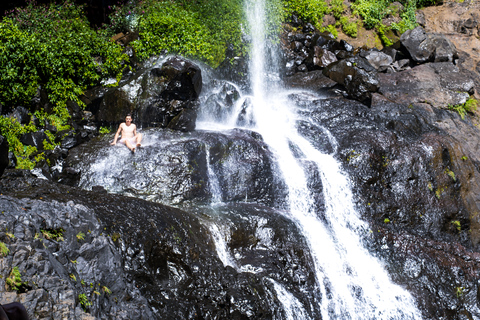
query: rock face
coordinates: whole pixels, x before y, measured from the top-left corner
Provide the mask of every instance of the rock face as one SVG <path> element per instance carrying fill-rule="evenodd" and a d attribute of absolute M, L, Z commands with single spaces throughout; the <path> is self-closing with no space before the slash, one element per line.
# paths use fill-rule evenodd
<path fill-rule="evenodd" d="M 232 234 L 228 250 L 242 256 L 243 265 L 264 265 L 262 270 L 238 270 L 235 264 L 225 267 L 217 256 L 212 235 L 207 227 L 211 223 L 205 214 L 202 222 L 193 215 L 176 209 L 138 199 L 106 194 L 98 191 L 90 192 L 51 183 L 14 172 L 0 181 L 0 209 L 5 213 L 0 219 L 6 231 L 1 231 L 0 238 L 11 251 L 2 259 L 0 285 L 5 286 L 5 280 L 13 267 L 17 267 L 22 277 L 20 291 L 7 291 L 0 293 L 0 303 L 19 301 L 25 305 L 30 316 L 37 319 L 65 318 L 70 319 L 184 319 L 188 318 L 269 319 L 282 316 L 281 309 L 273 283 L 299 283 L 293 291 L 299 296 L 314 285 L 314 280 L 307 267 L 310 263 L 305 244 L 292 222 L 266 208 L 245 205 L 243 210 L 248 219 L 240 219 L 230 208 L 225 210 L 226 225 L 230 225 Z M 307 295 L 301 302 L 309 305 L 313 298 Z M 265 273 L 273 277 L 269 280 L 264 280 Z"/>
<path fill-rule="evenodd" d="M 336 63 L 331 64 L 326 68 L 324 70 L 324 74 L 333 80 L 345 86 L 348 96 L 352 98 L 368 104 L 370 103 L 372 92 L 376 92 L 379 87 L 378 75 L 376 69 L 365 59 L 359 56 L 355 56 L 355 57 L 342 60 Z"/>
<path fill-rule="evenodd" d="M 379 85 L 379 92 L 390 100 L 406 105 L 413 103 L 426 103 L 436 107 L 445 107 L 449 105 L 460 105 L 465 103 L 474 92 L 475 83 L 469 72 L 460 68 L 449 62 L 443 63 L 431 63 L 420 65 L 411 69 L 400 72 L 392 73 L 378 73 Z"/>
<path fill-rule="evenodd" d="M 456 48 L 452 42 L 445 36 L 440 34 L 427 34 L 422 27 L 418 27 L 412 30 L 407 30 L 400 38 L 401 43 L 405 47 L 413 61 L 418 63 L 422 63 L 431 61 L 436 62 L 453 62 L 458 56 Z"/>
<path fill-rule="evenodd" d="M 66 173 L 62 179 L 69 184 L 89 189 L 97 185 L 103 186 L 110 192 L 130 195 L 164 203 L 177 204 L 188 202 L 203 203 L 212 199 L 212 188 L 218 188 L 221 193 L 221 200 L 229 202 L 247 198 L 262 203 L 273 204 L 273 195 L 279 192 L 279 183 L 274 176 L 274 164 L 270 161 L 271 155 L 259 136 L 247 131 L 237 130 L 221 134 L 196 132 L 187 135 L 172 131 L 145 130 L 145 148 L 140 149 L 135 155 L 131 155 L 126 147 L 121 145 L 109 148 L 108 136 L 80 146 L 71 150 L 66 161 L 66 172 L 76 173 L 74 175 Z M 93 162 L 98 164 L 92 167 Z"/>
<path fill-rule="evenodd" d="M 9 151 L 9 147 L 7 139 L 0 135 L 0 177 L 1 177 L 5 169 L 8 167 L 9 163 L 9 157 L 8 155 Z"/>
<path fill-rule="evenodd" d="M 118 87 L 110 89 L 90 100 L 92 104 L 86 108 L 93 112 L 97 122 L 106 123 L 117 123 L 124 118 L 127 113 L 132 113 L 138 126 L 155 126 L 184 131 L 192 131 L 195 127 L 197 111 L 197 100 L 202 88 L 202 77 L 200 68 L 191 62 L 179 57 L 171 57 L 159 65 L 138 72 L 130 77 Z"/>
<path fill-rule="evenodd" d="M 396 282 L 403 283 L 418 298 L 424 319 L 453 318 L 460 312 L 476 317 L 480 312 L 475 301 L 479 289 L 476 280 L 479 274 L 479 225 L 476 213 L 480 209 L 478 157 L 479 131 L 470 121 L 462 121 L 459 116 L 444 110 L 434 109 L 425 104 L 415 104 L 411 107 L 393 103 L 378 94 L 373 95 L 371 108 L 342 98 L 332 99 L 319 99 L 303 112 L 329 129 L 338 140 L 339 156 L 354 183 L 354 189 L 365 219 L 369 221 L 375 237 L 370 248 L 388 262 L 388 268 Z M 451 135 L 447 136 L 439 126 L 440 122 L 443 128 L 454 128 L 463 123 L 463 132 L 473 131 L 468 136 L 474 141 L 475 147 L 465 145 L 462 138 Z M 324 145 L 320 132 L 313 125 L 308 135 L 314 145 Z M 302 96 L 295 96 L 296 101 L 302 101 Z"/>

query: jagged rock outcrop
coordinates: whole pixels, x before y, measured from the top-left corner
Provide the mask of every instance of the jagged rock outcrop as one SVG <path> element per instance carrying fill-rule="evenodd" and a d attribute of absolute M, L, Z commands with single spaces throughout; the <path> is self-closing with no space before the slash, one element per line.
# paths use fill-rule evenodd
<path fill-rule="evenodd" d="M 4 171 L 8 166 L 9 164 L 9 155 L 8 157 L 9 151 L 9 146 L 8 142 L 6 138 L 0 135 L 0 177 L 1 177 Z"/>
<path fill-rule="evenodd" d="M 140 126 L 154 126 L 183 131 L 192 131 L 195 127 L 197 112 L 197 100 L 202 88 L 202 80 L 201 71 L 198 66 L 187 60 L 179 57 L 172 57 L 148 69 L 139 71 L 130 77 L 118 87 L 109 89 L 104 92 L 100 91 L 89 100 L 93 103 L 86 108 L 93 112 L 97 122 L 109 124 L 120 122 L 128 112 L 134 114 L 134 121 Z"/>
<path fill-rule="evenodd" d="M 426 33 L 422 27 L 416 27 L 416 29 L 408 30 L 400 36 L 400 41 L 404 48 L 405 48 L 414 62 L 420 63 L 431 62 L 429 61 L 438 62 L 453 62 L 458 56 L 455 45 L 447 38 L 441 34 Z"/>
<path fill-rule="evenodd" d="M 214 180 L 221 193 L 221 201 L 238 201 L 245 198 L 272 205 L 275 194 L 280 192 L 278 179 L 274 176 L 274 165 L 271 161 L 271 154 L 259 135 L 249 131 L 237 130 L 222 134 L 203 132 L 193 132 L 187 139 L 180 133 L 173 131 L 144 130 L 146 147 L 141 149 L 134 155 L 129 154 L 128 149 L 121 145 L 109 147 L 111 136 L 99 138 L 70 150 L 66 162 L 65 174 L 60 178 L 62 182 L 88 189 L 99 184 L 110 192 L 131 195 L 158 202 L 176 204 L 187 202 L 203 203 L 212 199 L 212 180 Z M 217 173 L 212 177 L 211 169 Z"/>
<path fill-rule="evenodd" d="M 415 103 L 426 103 L 438 108 L 464 104 L 474 92 L 475 83 L 469 72 L 460 68 L 449 62 L 442 63 L 429 63 L 420 65 L 404 71 L 393 73 L 378 73 L 379 85 L 379 92 L 390 100 L 401 104 L 408 105 Z"/>
<path fill-rule="evenodd" d="M 52 183 L 18 171 L 12 171 L 0 181 L 0 210 L 5 213 L 0 216 L 0 220 L 5 229 L 0 230 L 0 238 L 7 246 L 9 253 L 0 260 L 0 286 L 5 287 L 5 280 L 13 268 L 17 267 L 21 275 L 21 284 L 18 291 L 10 290 L 0 293 L 0 303 L 19 301 L 25 305 L 30 316 L 36 319 L 180 319 L 197 318 L 248 319 L 269 319 L 282 316 L 282 309 L 273 284 L 296 285 L 291 290 L 307 305 L 315 301 L 313 296 L 305 294 L 315 281 L 307 266 L 311 263 L 306 245 L 292 221 L 261 206 L 246 205 L 237 213 L 235 208 L 226 208 L 223 215 L 229 240 L 227 251 L 242 258 L 225 267 L 215 252 L 214 238 L 208 226 L 216 223 L 208 218 L 207 212 L 195 215 L 159 204 L 138 199 L 108 194 L 101 187 L 92 192 Z"/>

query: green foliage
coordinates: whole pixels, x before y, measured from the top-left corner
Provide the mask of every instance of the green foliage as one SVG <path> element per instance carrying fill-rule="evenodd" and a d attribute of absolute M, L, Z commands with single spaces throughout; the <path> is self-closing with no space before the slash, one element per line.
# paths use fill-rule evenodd
<path fill-rule="evenodd" d="M 53 105 L 53 110 L 61 119 L 70 117 L 65 103 L 71 99 L 82 106 L 84 104 L 77 98 L 86 88 L 99 84 L 101 79 L 108 76 L 115 76 L 118 80 L 124 68 L 123 62 L 128 60 L 121 47 L 99 36 L 90 26 L 82 11 L 84 7 L 73 4 L 73 1 L 67 0 L 61 5 L 36 6 L 31 0 L 25 8 L 18 8 L 10 12 L 0 24 L 0 83 L 0 102 L 6 105 L 14 106 L 20 104 L 27 105 L 37 90 L 38 86 L 42 86 L 47 92 L 48 98 Z"/>
<path fill-rule="evenodd" d="M 456 287 L 455 289 L 455 293 L 458 299 L 459 298 L 462 296 L 463 296 L 464 291 L 464 287 Z"/>
<path fill-rule="evenodd" d="M 0 241 L 0 252 L 1 256 L 3 256 L 4 257 L 8 255 L 10 251 L 6 245 L 4 245 L 6 244 Z"/>
<path fill-rule="evenodd" d="M 456 181 L 455 173 L 452 171 L 448 169 L 447 170 L 446 168 L 445 173 L 449 176 L 455 181 Z"/>
<path fill-rule="evenodd" d="M 18 268 L 19 267 L 14 267 L 11 272 L 9 276 L 7 277 L 6 282 L 7 286 L 9 286 L 10 290 L 19 290 L 19 288 L 22 284 L 22 281 L 20 272 Z"/>
<path fill-rule="evenodd" d="M 91 303 L 88 299 L 87 296 L 83 293 L 81 294 L 79 294 L 78 299 L 80 304 L 85 311 L 90 305 L 91 307 Z"/>
<path fill-rule="evenodd" d="M 106 127 L 100 127 L 99 132 L 101 134 L 107 134 L 111 132 L 110 128 Z"/>
<path fill-rule="evenodd" d="M 331 12 L 333 15 L 337 20 L 341 19 L 342 15 L 346 8 L 344 4 L 343 0 L 331 0 L 330 3 L 331 8 Z"/>
<path fill-rule="evenodd" d="M 452 221 L 451 220 L 451 224 L 455 226 L 455 228 L 459 231 L 461 231 L 461 225 L 460 221 L 456 220 Z"/>
<path fill-rule="evenodd" d="M 64 230 L 60 228 L 61 229 L 42 229 L 40 230 L 44 238 L 48 240 L 64 241 L 63 234 Z"/>
<path fill-rule="evenodd" d="M 383 44 L 386 46 L 390 46 L 393 45 L 393 42 L 388 38 L 386 34 L 389 29 L 389 28 L 383 25 L 383 24 L 379 24 L 381 25 L 377 26 L 377 31 Z"/>
<path fill-rule="evenodd" d="M 471 98 L 467 100 L 463 106 L 463 107 L 467 112 L 474 113 L 477 109 L 478 105 L 478 101 L 474 98 Z"/>
<path fill-rule="evenodd" d="M 79 232 L 76 236 L 76 237 L 78 241 L 86 239 L 85 238 L 85 234 L 83 232 Z"/>
<path fill-rule="evenodd" d="M 330 32 L 336 39 L 338 36 L 338 32 L 334 25 L 329 25 L 326 27 L 326 31 Z"/>
<path fill-rule="evenodd" d="M 376 0 L 356 0 L 351 6 L 354 13 L 362 17 L 364 24 L 367 29 L 371 29 L 380 24 L 382 20 L 385 16 L 387 12 L 388 4 L 388 0 L 382 0 L 378 1 Z"/>
<path fill-rule="evenodd" d="M 323 18 L 326 14 L 330 12 L 330 9 L 325 0 L 285 0 L 285 4 L 286 15 L 288 16 L 289 13 L 296 13 L 299 17 L 305 21 L 309 22 L 319 29 L 321 29 Z"/>
<path fill-rule="evenodd" d="M 140 6 L 137 6 L 136 1 L 131 0 L 121 5 L 114 5 L 108 8 L 112 10 L 112 12 L 109 16 L 109 23 L 104 25 L 102 30 L 107 37 L 111 37 L 111 36 L 121 32 L 126 32 L 134 30 L 138 24 L 138 19 L 141 14 L 145 13 Z"/>
<path fill-rule="evenodd" d="M 478 101 L 473 98 L 469 98 L 464 104 L 454 105 L 450 105 L 450 104 L 447 106 L 449 110 L 454 111 L 455 111 L 460 115 L 463 120 L 467 112 L 474 113 L 476 110 L 478 105 Z"/>
<path fill-rule="evenodd" d="M 347 17 L 346 16 L 342 16 L 339 21 L 342 27 L 343 32 L 347 35 L 353 38 L 356 38 L 358 34 L 358 26 L 356 22 L 354 21 L 349 21 Z"/>
<path fill-rule="evenodd" d="M 36 131 L 35 126 L 31 124 L 27 125 L 23 125 L 19 123 L 16 119 L 3 116 L 0 116 L 0 135 L 4 136 L 7 140 L 9 144 L 9 149 L 14 152 L 17 158 L 17 168 L 26 169 L 33 169 L 35 163 L 29 158 L 37 152 L 36 147 L 30 146 L 24 146 L 20 141 L 21 135 L 30 132 Z"/>
<path fill-rule="evenodd" d="M 138 28 L 140 39 L 132 43 L 140 59 L 146 59 L 153 55 L 157 55 L 167 51 L 181 54 L 187 57 L 201 59 L 216 68 L 225 58 L 225 50 L 228 44 L 232 44 L 236 52 L 240 52 L 243 47 L 241 40 L 242 0 L 212 0 L 197 2 L 184 0 L 173 3 L 169 1 L 149 1 L 141 7 L 144 14 L 138 17 Z"/>

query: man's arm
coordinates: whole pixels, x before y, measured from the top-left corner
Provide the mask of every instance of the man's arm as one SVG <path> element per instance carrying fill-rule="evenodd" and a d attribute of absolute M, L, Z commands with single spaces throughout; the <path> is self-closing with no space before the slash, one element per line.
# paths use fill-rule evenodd
<path fill-rule="evenodd" d="M 117 140 L 119 135 L 122 130 L 122 124 L 124 123 L 120 124 L 118 129 L 115 135 L 113 142 L 112 141 L 111 145 L 116 145 Z"/>
<path fill-rule="evenodd" d="M 137 133 L 136 130 L 136 126 L 134 123 L 133 126 L 134 124 L 133 137 L 136 137 Z"/>

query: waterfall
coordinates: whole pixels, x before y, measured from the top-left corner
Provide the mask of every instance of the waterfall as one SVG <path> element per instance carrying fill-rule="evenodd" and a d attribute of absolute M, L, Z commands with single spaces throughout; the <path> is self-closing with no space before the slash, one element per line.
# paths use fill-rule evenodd
<path fill-rule="evenodd" d="M 351 188 L 349 180 L 332 154 L 325 154 L 314 148 L 310 142 L 297 131 L 298 121 L 310 122 L 310 119 L 301 118 L 297 112 L 296 107 L 288 98 L 288 93 L 270 79 L 275 78 L 266 73 L 275 70 L 275 66 L 267 65 L 271 60 L 266 49 L 267 37 L 265 33 L 266 28 L 265 7 L 263 0 L 247 0 L 246 9 L 252 42 L 251 46 L 250 67 L 251 95 L 243 100 L 249 99 L 251 122 L 239 122 L 240 113 L 232 113 L 232 117 L 223 121 L 222 126 L 240 123 L 260 134 L 275 156 L 280 172 L 288 188 L 287 210 L 282 210 L 301 230 L 310 248 L 316 280 L 316 288 L 312 288 L 320 305 L 321 319 L 422 319 L 413 298 L 406 290 L 391 281 L 381 261 L 371 255 L 362 245 L 362 239 L 369 237 L 369 229 L 367 224 L 361 220 L 353 204 Z M 323 186 L 324 207 L 320 210 L 316 206 L 314 195 L 308 184 L 309 170 L 317 170 Z M 297 300 L 277 284 L 277 295 L 283 299 L 284 311 L 288 319 L 306 318 L 298 314 L 293 318 L 292 308 L 301 309 Z M 321 128 L 333 147 L 335 154 L 337 142 L 327 129 Z"/>

